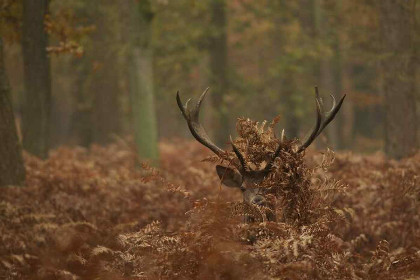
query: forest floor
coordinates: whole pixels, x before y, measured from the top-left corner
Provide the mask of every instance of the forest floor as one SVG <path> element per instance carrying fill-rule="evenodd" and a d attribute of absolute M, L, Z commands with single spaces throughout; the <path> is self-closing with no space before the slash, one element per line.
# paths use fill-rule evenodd
<path fill-rule="evenodd" d="M 267 222 L 244 224 L 241 217 L 233 216 L 226 211 L 231 203 L 242 199 L 239 191 L 221 186 L 213 162 L 202 162 L 210 154 L 196 143 L 181 140 L 160 143 L 161 163 L 159 170 L 141 165 L 130 147 L 122 141 L 105 147 L 93 146 L 89 149 L 62 147 L 52 152 L 45 162 L 25 154 L 27 176 L 26 187 L 6 187 L 0 192 L 0 279 L 420 279 L 420 153 L 410 158 L 399 161 L 386 160 L 381 154 L 362 155 L 345 152 L 335 154 L 319 151 L 308 151 L 305 157 L 313 185 L 324 184 L 313 194 L 321 203 L 312 203 L 308 213 L 319 213 L 305 223 Z"/>

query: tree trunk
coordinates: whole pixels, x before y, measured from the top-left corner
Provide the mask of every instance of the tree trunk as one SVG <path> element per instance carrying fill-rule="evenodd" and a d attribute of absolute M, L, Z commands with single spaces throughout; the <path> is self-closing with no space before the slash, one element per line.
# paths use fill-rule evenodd
<path fill-rule="evenodd" d="M 49 147 L 49 142 L 51 95 L 50 62 L 46 50 L 48 43 L 48 37 L 44 29 L 44 18 L 48 11 L 48 0 L 23 0 L 23 18 L 22 45 L 24 65 L 24 83 L 25 93 L 23 103 L 22 117 L 23 147 L 29 152 L 42 158 L 46 158 Z"/>
<path fill-rule="evenodd" d="M 318 63 L 318 78 L 320 85 L 320 91 L 322 96 L 327 96 L 327 94 L 322 94 L 336 89 L 337 84 L 334 83 L 334 72 L 333 65 L 331 57 L 328 57 L 324 54 L 322 49 L 320 50 L 320 59 Z M 315 27 L 316 26 L 315 30 L 316 36 L 318 43 L 321 47 L 327 48 L 329 47 L 328 42 L 331 40 L 328 40 L 327 28 L 332 28 L 327 26 L 326 19 L 324 13 L 323 0 L 314 0 Z M 329 124 L 325 131 L 327 135 L 329 144 L 334 150 L 339 146 L 338 128 L 337 119 L 335 121 Z M 329 98 L 325 104 L 325 109 L 327 110 L 331 103 L 329 103 Z M 320 138 L 322 139 L 322 134 Z"/>
<path fill-rule="evenodd" d="M 94 14 L 97 14 L 96 30 L 93 36 L 93 50 L 92 63 L 93 69 L 91 73 L 92 77 L 90 88 L 92 96 L 92 120 L 93 126 L 92 135 L 92 139 L 95 143 L 106 144 L 112 140 L 112 136 L 120 133 L 121 123 L 121 111 L 119 99 L 120 93 L 118 82 L 118 73 L 117 52 L 115 48 L 115 36 L 112 30 L 111 22 L 107 18 L 105 11 L 96 5 L 92 6 L 96 10 Z M 107 1 L 102 4 L 107 6 Z"/>
<path fill-rule="evenodd" d="M 70 124 L 70 134 L 71 136 L 70 143 L 74 145 L 80 145 L 87 148 L 94 142 L 94 127 L 95 127 L 93 115 L 94 107 L 93 102 L 96 94 L 92 89 L 92 82 L 97 81 L 94 79 L 95 71 L 95 56 L 98 56 L 95 44 L 91 43 L 86 45 L 85 52 L 82 57 L 72 57 L 69 66 L 72 79 L 71 93 L 72 97 L 71 104 L 71 108 L 72 112 Z M 98 7 L 95 3 L 89 1 L 74 10 L 76 17 L 87 26 L 96 26 L 96 21 L 99 16 Z"/>
<path fill-rule="evenodd" d="M 414 38 L 416 30 L 413 21 L 415 15 L 413 1 L 400 0 L 396 1 L 378 1 L 380 18 L 381 31 L 383 50 L 381 65 L 385 98 L 385 150 L 387 155 L 392 158 L 398 159 L 408 156 L 417 149 L 417 130 L 416 105 L 415 92 L 416 62 Z"/>
<path fill-rule="evenodd" d="M 129 84 L 131 104 L 131 111 L 133 118 L 134 131 L 137 150 L 140 157 L 149 161 L 153 164 L 157 166 L 159 157 L 158 148 L 158 143 L 157 126 L 154 93 L 153 62 L 152 27 L 154 14 L 151 10 L 151 5 L 150 1 L 142 1 L 133 5 L 137 8 L 132 9 L 132 19 L 131 26 L 133 30 L 132 42 L 130 48 L 130 54 L 129 59 L 130 71 Z"/>
<path fill-rule="evenodd" d="M 354 133 L 355 112 L 354 103 L 351 97 L 347 97 L 345 101 L 345 105 L 341 109 L 343 117 L 341 136 L 342 146 L 345 149 L 350 149 L 353 147 Z M 344 93 L 349 93 L 353 91 L 351 86 L 353 86 L 350 75 L 350 65 L 347 64 L 343 69 L 343 78 L 342 82 Z"/>
<path fill-rule="evenodd" d="M 71 127 L 72 143 L 78 145 L 85 147 L 89 147 L 93 141 L 93 123 L 92 110 L 93 112 L 92 99 L 93 93 L 87 89 L 87 85 L 89 85 L 90 78 L 93 74 L 91 72 L 91 61 L 85 56 L 81 58 L 74 58 L 71 67 L 74 73 L 72 94 L 73 96 L 73 110 L 71 120 Z"/>
<path fill-rule="evenodd" d="M 219 145 L 224 146 L 228 139 L 230 129 L 228 108 L 224 101 L 224 97 L 228 92 L 227 59 L 227 31 L 226 4 L 225 0 L 211 0 L 211 35 L 209 48 L 210 54 L 210 80 L 212 104 L 214 109 L 213 120 L 213 126 L 212 124 L 214 139 L 215 143 Z"/>
<path fill-rule="evenodd" d="M 24 183 L 25 177 L 25 171 L 21 151 L 21 146 L 18 139 L 15 124 L 15 120 L 10 95 L 10 90 L 4 63 L 3 50 L 3 42 L 0 36 L 0 137 L 1 141 L 0 150 L 0 186 L 15 185 L 20 185 Z"/>
<path fill-rule="evenodd" d="M 336 98 L 340 98 L 343 94 L 343 86 L 344 64 L 342 42 L 340 27 L 342 27 L 341 20 L 342 16 L 342 0 L 336 0 L 335 3 L 335 7 L 333 11 L 336 15 L 337 18 L 334 22 L 332 26 L 330 26 L 331 32 L 331 38 L 333 55 L 331 61 L 331 67 L 333 71 L 333 84 L 332 91 Z M 336 116 L 334 120 L 330 125 L 331 126 L 330 130 L 331 138 L 334 139 L 335 149 L 344 149 L 344 144 L 343 135 L 344 133 L 343 128 L 345 123 L 344 118 L 345 116 L 343 112 Z"/>

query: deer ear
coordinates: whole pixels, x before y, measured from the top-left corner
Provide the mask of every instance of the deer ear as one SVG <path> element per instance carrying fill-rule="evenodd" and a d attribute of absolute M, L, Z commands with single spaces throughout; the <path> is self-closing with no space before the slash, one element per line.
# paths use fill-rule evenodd
<path fill-rule="evenodd" d="M 232 187 L 240 188 L 242 184 L 242 177 L 240 173 L 233 169 L 228 167 L 220 166 L 222 165 L 217 165 L 216 168 L 217 173 L 220 179 L 225 186 Z"/>

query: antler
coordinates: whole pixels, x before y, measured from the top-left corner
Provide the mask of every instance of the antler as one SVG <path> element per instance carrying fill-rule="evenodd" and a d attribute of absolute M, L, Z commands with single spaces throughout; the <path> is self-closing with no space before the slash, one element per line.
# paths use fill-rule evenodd
<path fill-rule="evenodd" d="M 248 172 L 254 172 L 267 173 L 270 171 L 275 160 L 280 153 L 283 140 L 284 140 L 284 129 L 283 129 L 278 147 L 270 160 L 262 170 L 250 170 L 250 169 L 247 165 L 245 160 L 243 156 L 238 149 L 231 138 L 230 139 L 233 150 L 239 160 L 242 167 L 243 171 Z"/>
<path fill-rule="evenodd" d="M 323 130 L 334 118 L 340 109 L 344 100 L 346 96 L 345 94 L 337 104 L 334 96 L 330 95 L 333 101 L 333 105 L 330 111 L 326 112 L 324 110 L 324 106 L 322 98 L 320 98 L 317 86 L 315 88 L 315 97 L 317 114 L 317 118 L 315 127 L 312 132 L 302 145 L 298 148 L 298 153 L 306 149 L 316 138 Z"/>
<path fill-rule="evenodd" d="M 176 96 L 177 103 L 186 121 L 191 132 L 195 139 L 215 153 L 216 155 L 221 156 L 224 151 L 211 141 L 205 130 L 199 122 L 199 115 L 201 104 L 205 97 L 209 89 L 208 87 L 201 95 L 196 104 L 192 108 L 188 105 L 192 98 L 189 98 L 184 106 L 177 91 L 177 98 Z M 332 109 L 326 113 L 324 110 L 324 105 L 322 100 L 319 95 L 318 88 L 315 86 L 315 96 L 317 115 L 315 127 L 307 139 L 299 148 L 297 152 L 299 153 L 306 149 L 333 119 L 340 109 L 346 95 L 343 96 L 337 104 L 333 95 L 331 95 L 333 103 Z M 252 170 L 248 167 L 244 157 L 236 146 L 231 137 L 230 139 L 233 150 L 239 160 L 241 166 L 242 172 L 268 173 L 272 167 L 281 150 L 283 139 L 284 141 L 284 130 L 283 130 L 278 148 L 276 150 L 270 160 L 262 170 Z"/>
<path fill-rule="evenodd" d="M 191 132 L 195 139 L 215 153 L 216 155 L 220 156 L 224 151 L 211 141 L 207 134 L 205 130 L 199 122 L 199 116 L 200 108 L 201 104 L 205 97 L 209 89 L 210 88 L 206 88 L 206 90 L 202 93 L 195 106 L 190 107 L 189 105 L 191 100 L 191 98 L 186 101 L 185 107 L 181 101 L 178 90 L 176 98 L 177 103 L 186 121 Z M 249 169 L 243 156 L 233 142 L 232 138 L 230 137 L 231 144 L 234 152 L 239 160 L 243 172 L 247 172 Z"/>
<path fill-rule="evenodd" d="M 243 156 L 240 152 L 239 150 L 234 143 L 231 136 L 230 135 L 230 140 L 232 147 L 233 150 L 240 162 L 242 169 L 243 172 L 247 172 L 249 169 Z"/>
<path fill-rule="evenodd" d="M 319 96 L 318 87 L 315 87 L 315 97 L 317 114 L 317 118 L 316 122 L 315 127 L 312 132 L 303 144 L 299 148 L 297 152 L 299 153 L 306 149 L 316 138 L 323 130 L 334 118 L 340 109 L 344 100 L 347 95 L 343 95 L 337 105 L 334 95 L 330 95 L 332 99 L 333 104 L 331 110 L 327 112 L 324 111 L 324 106 L 322 98 Z M 268 173 L 272 167 L 276 158 L 280 155 L 281 148 L 284 137 L 284 131 L 283 129 L 280 142 L 278 147 L 270 160 L 262 170 L 254 171 L 255 172 Z M 231 142 L 233 149 L 239 160 L 243 169 L 244 170 L 248 170 L 246 163 L 243 156 L 236 147 L 231 138 Z"/>
<path fill-rule="evenodd" d="M 208 148 L 212 151 L 217 155 L 220 156 L 224 151 L 211 141 L 207 134 L 205 130 L 199 122 L 199 116 L 200 108 L 201 104 L 205 97 L 209 89 L 208 87 L 201 95 L 194 107 L 189 105 L 190 100 L 191 102 L 191 98 L 186 101 L 185 107 L 181 101 L 178 90 L 176 98 L 178 107 L 179 107 L 185 119 L 192 134 L 197 141 Z"/>

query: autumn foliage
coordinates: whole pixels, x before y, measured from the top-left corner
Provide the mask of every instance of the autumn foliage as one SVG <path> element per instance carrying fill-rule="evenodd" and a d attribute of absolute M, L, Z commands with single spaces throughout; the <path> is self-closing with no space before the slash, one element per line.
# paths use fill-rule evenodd
<path fill-rule="evenodd" d="M 27 186 L 3 188 L 0 197 L 0 277 L 7 279 L 408 279 L 420 275 L 420 192 L 418 178 L 420 171 L 420 154 L 398 162 L 386 160 L 379 154 L 364 156 L 347 153 L 335 154 L 331 151 L 308 151 L 305 156 L 294 153 L 295 140 L 286 140 L 282 151 L 263 186 L 269 189 L 276 207 L 278 222 L 261 221 L 244 225 L 240 210 L 240 194 L 231 189 L 221 187 L 214 169 L 214 161 L 235 165 L 233 153 L 228 152 L 223 160 L 211 157 L 197 144 L 182 140 L 171 140 L 160 144 L 162 159 L 161 167 L 155 170 L 137 160 L 130 141 L 119 140 L 107 147 L 93 146 L 88 150 L 80 148 L 58 148 L 45 162 L 26 154 Z M 279 143 L 273 132 L 273 124 L 265 126 L 248 120 L 239 120 L 237 124 L 238 136 L 234 143 L 245 153 L 247 162 L 259 168 Z"/>

